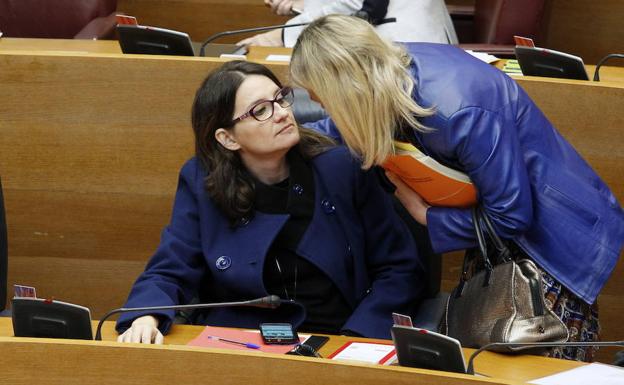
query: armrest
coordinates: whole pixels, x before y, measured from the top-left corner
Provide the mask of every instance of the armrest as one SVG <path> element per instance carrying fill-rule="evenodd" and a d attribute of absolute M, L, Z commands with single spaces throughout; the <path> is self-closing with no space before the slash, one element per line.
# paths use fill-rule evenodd
<path fill-rule="evenodd" d="M 465 50 L 471 50 L 477 52 L 483 52 L 491 54 L 496 56 L 508 58 L 515 58 L 514 45 L 507 45 L 485 44 L 472 44 L 459 44 L 458 47 Z"/>
<path fill-rule="evenodd" d="M 107 16 L 94 19 L 83 28 L 79 33 L 74 36 L 74 39 L 86 39 L 93 40 L 111 38 L 114 36 L 115 28 L 117 23 L 116 20 L 116 11 Z"/>
<path fill-rule="evenodd" d="M 462 5 L 446 4 L 447 9 L 452 19 L 474 19 L 475 9 L 474 5 Z"/>
<path fill-rule="evenodd" d="M 441 323 L 443 317 L 445 313 L 449 294 L 441 292 L 437 296 L 423 300 L 419 306 L 417 311 L 412 320 L 415 327 L 437 332 Z"/>

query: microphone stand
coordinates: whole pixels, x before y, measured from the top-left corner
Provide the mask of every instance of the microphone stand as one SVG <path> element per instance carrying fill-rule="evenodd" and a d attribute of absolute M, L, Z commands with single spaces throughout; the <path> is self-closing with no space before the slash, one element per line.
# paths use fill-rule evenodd
<path fill-rule="evenodd" d="M 178 305 L 157 306 L 128 308 L 120 308 L 112 310 L 105 314 L 99 321 L 96 331 L 95 340 L 97 341 L 101 341 L 101 328 L 104 321 L 114 314 L 129 312 L 149 311 L 158 310 L 184 310 L 205 308 L 226 307 L 232 307 L 247 306 L 265 308 L 277 308 L 280 303 L 280 297 L 273 295 L 270 296 L 252 300 L 235 302 L 213 303 Z"/>
<path fill-rule="evenodd" d="M 518 351 L 524 348 L 549 347 L 610 347 L 617 346 L 624 347 L 624 341 L 606 341 L 604 342 L 562 342 L 558 343 L 544 342 L 538 342 L 530 343 L 532 342 L 520 343 L 504 343 L 500 342 L 487 344 L 475 351 L 469 358 L 467 369 L 467 374 L 471 374 L 474 375 L 474 362 L 473 362 L 477 355 L 484 351 L 494 347 L 508 347 L 513 351 Z"/>
<path fill-rule="evenodd" d="M 225 36 L 234 35 L 252 32 L 259 32 L 271 30 L 288 28 L 307 25 L 310 23 L 296 23 L 298 24 L 279 25 L 251 28 L 238 30 L 228 31 L 221 32 L 210 36 L 203 42 L 200 48 L 199 56 L 201 57 L 205 56 L 205 49 L 206 45 L 213 41 L 217 39 Z"/>

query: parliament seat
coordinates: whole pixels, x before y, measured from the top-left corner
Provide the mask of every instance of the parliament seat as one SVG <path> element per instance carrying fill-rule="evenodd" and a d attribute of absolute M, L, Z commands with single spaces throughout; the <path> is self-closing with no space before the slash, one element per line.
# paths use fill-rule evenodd
<path fill-rule="evenodd" d="M 116 24 L 115 15 L 117 0 L 4 0 L 0 0 L 0 29 L 6 37 L 75 39 L 94 39 L 113 38 Z"/>
<path fill-rule="evenodd" d="M 537 39 L 541 38 L 540 34 L 545 8 L 545 0 L 526 0 L 522 1 L 510 0 L 476 0 L 474 6 L 447 6 L 454 22 L 461 48 L 504 56 L 513 56 L 514 41 L 513 36 L 517 35 Z"/>

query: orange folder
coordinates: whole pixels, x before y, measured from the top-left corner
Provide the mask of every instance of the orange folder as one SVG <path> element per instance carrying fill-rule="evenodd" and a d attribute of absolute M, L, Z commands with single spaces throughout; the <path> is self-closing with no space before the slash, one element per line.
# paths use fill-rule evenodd
<path fill-rule="evenodd" d="M 394 173 L 405 183 L 416 192 L 429 204 L 433 206 L 456 207 L 467 207 L 475 205 L 477 201 L 477 191 L 469 177 L 465 174 L 441 164 L 434 159 L 426 155 L 409 143 L 394 141 L 395 155 L 391 155 L 383 164 L 383 168 Z"/>

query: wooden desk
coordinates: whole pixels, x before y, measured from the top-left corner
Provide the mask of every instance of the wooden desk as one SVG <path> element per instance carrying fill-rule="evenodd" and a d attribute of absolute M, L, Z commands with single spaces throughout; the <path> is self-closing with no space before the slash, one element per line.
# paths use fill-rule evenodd
<path fill-rule="evenodd" d="M 314 385 L 334 383 L 344 385 L 421 384 L 516 384 L 584 365 L 580 363 L 533 356 L 508 356 L 487 352 L 480 355 L 476 362 L 477 371 L 491 377 L 470 376 L 445 372 L 342 362 L 338 361 L 236 350 L 227 350 L 184 346 L 201 332 L 202 327 L 174 325 L 163 346 L 115 343 L 114 322 L 106 322 L 102 342 L 90 341 L 21 338 L 12 337 L 11 319 L 0 317 L 0 348 L 3 358 L 3 378 L 11 384 L 45 383 L 50 384 L 97 384 L 124 383 L 141 384 L 198 383 L 207 379 L 213 384 L 292 384 L 295 378 L 297 383 Z M 320 351 L 325 357 L 349 340 L 367 340 L 340 336 L 333 336 Z M 473 350 L 466 349 L 466 359 Z"/>
<path fill-rule="evenodd" d="M 101 40 L 97 41 L 73 39 L 40 39 L 18 38 L 0 38 L 0 52 L 6 54 L 11 53 L 15 54 L 54 55 L 70 55 L 111 54 L 122 55 L 121 49 L 117 40 Z M 250 47 L 246 60 L 262 62 L 265 61 L 266 57 L 271 54 L 286 55 L 290 55 L 292 49 L 281 47 Z M 185 58 L 183 57 L 176 57 L 179 59 Z"/>
<path fill-rule="evenodd" d="M 193 153 L 193 136 L 190 124 L 190 110 L 195 90 L 208 72 L 223 63 L 225 59 L 121 54 L 107 51 L 118 46 L 105 41 L 69 41 L 1 38 L 0 48 L 0 173 L 5 191 L 9 240 L 9 284 L 19 283 L 37 286 L 40 296 L 51 296 L 90 307 L 95 318 L 123 304 L 131 286 L 158 244 L 160 231 L 168 222 L 180 167 Z M 624 84 L 613 82 L 587 82 L 528 77 L 517 80 L 559 130 L 576 148 L 613 190 L 620 203 L 624 202 L 624 113 Z M 621 316 L 624 312 L 624 259 L 621 260 L 599 299 L 604 340 L 619 339 Z M 443 289 L 448 290 L 457 282 L 461 261 L 459 253 L 443 257 Z M 283 81 L 288 79 L 288 63 L 267 63 Z M 613 350 L 601 349 L 599 360 L 611 362 Z M 267 52 L 259 49 L 259 58 L 266 57 Z M 15 49 L 16 45 L 27 49 L 20 51 Z"/>
<path fill-rule="evenodd" d="M 603 65 L 600 69 L 599 75 L 600 81 L 599 83 L 624 83 L 624 67 L 609 66 Z M 596 65 L 585 64 L 587 74 L 590 79 L 589 82 L 593 82 L 594 73 L 595 71 Z M 500 69 L 502 69 L 507 61 L 507 59 L 502 59 L 493 63 L 493 65 Z M 532 77 L 525 77 L 533 80 L 538 81 L 542 80 L 546 80 L 548 78 Z M 519 76 L 514 78 L 520 79 L 524 78 L 523 76 Z M 551 79 L 549 80 L 559 80 L 557 79 Z"/>

